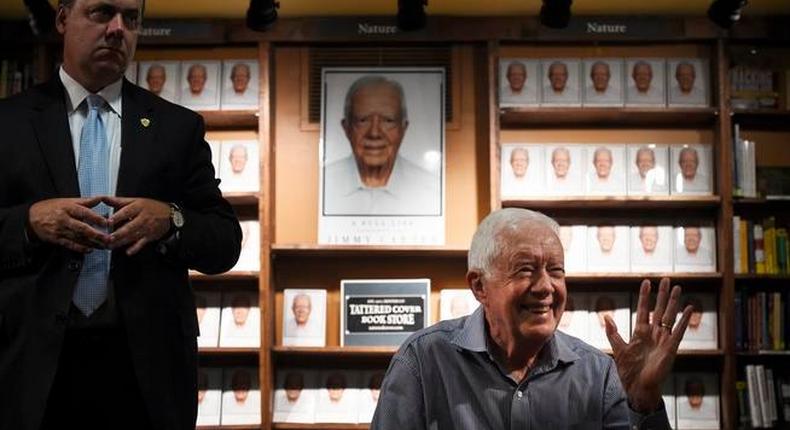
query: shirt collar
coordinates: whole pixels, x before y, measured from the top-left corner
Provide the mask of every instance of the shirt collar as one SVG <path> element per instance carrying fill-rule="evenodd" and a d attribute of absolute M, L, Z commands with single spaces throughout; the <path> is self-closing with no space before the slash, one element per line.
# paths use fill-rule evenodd
<path fill-rule="evenodd" d="M 60 78 L 66 90 L 67 96 L 67 103 L 68 113 L 70 114 L 80 107 L 83 102 L 91 93 L 69 75 L 61 65 L 59 72 Z M 107 103 L 112 111 L 116 113 L 120 118 L 122 115 L 122 105 L 121 90 L 124 79 L 121 78 L 101 89 L 97 94 L 101 96 Z"/>
<path fill-rule="evenodd" d="M 398 169 L 398 164 L 403 162 L 402 161 L 401 157 L 396 155 L 396 159 L 393 165 L 392 171 L 386 185 L 382 187 L 371 188 L 364 185 L 359 174 L 359 171 L 353 154 L 350 158 L 350 163 L 357 175 L 353 175 L 354 180 L 350 182 L 349 187 L 344 195 L 350 195 L 356 191 L 365 190 L 375 190 L 388 193 L 392 193 L 392 190 L 397 190 L 401 182 L 403 182 L 405 178 L 403 177 L 402 168 Z"/>
<path fill-rule="evenodd" d="M 488 346 L 486 331 L 486 323 L 483 305 L 479 306 L 476 311 L 469 316 L 465 318 L 461 327 L 451 342 L 463 349 L 476 352 L 486 352 L 491 356 Z M 548 364 L 549 368 L 555 367 L 558 362 L 569 363 L 579 359 L 579 357 L 568 344 L 564 335 L 555 333 L 546 344 L 540 354 L 539 360 L 542 362 L 537 365 L 541 367 Z"/>

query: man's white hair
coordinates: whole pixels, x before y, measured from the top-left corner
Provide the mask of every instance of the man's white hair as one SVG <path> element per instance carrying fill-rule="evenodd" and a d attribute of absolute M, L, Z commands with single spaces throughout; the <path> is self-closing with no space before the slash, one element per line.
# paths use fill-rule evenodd
<path fill-rule="evenodd" d="M 500 232 L 506 228 L 515 228 L 524 223 L 535 223 L 550 228 L 555 234 L 559 234 L 559 225 L 555 220 L 539 212 L 520 208 L 504 208 L 491 213 L 483 219 L 473 237 L 468 255 L 468 270 L 479 270 L 484 275 L 489 274 L 493 261 L 499 254 L 501 250 L 501 245 L 499 236 Z"/>
<path fill-rule="evenodd" d="M 361 90 L 369 87 L 380 86 L 389 86 L 396 92 L 399 98 L 400 106 L 400 114 L 402 123 L 408 121 L 408 113 L 406 103 L 404 90 L 401 84 L 396 80 L 377 75 L 366 75 L 356 80 L 350 87 L 346 94 L 344 102 L 344 120 L 351 121 L 353 106 L 353 97 Z"/>

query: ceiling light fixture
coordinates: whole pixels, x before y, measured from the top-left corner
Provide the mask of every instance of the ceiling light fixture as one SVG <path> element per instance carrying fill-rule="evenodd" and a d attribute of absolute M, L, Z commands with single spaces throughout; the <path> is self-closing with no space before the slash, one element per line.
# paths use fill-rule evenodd
<path fill-rule="evenodd" d="M 707 12 L 709 19 L 723 29 L 729 29 L 741 18 L 741 9 L 748 4 L 748 0 L 714 0 Z"/>
<path fill-rule="evenodd" d="M 247 12 L 246 19 L 247 27 L 255 31 L 266 31 L 276 22 L 278 15 L 277 10 L 280 6 L 279 2 L 272 0 L 250 0 L 250 4 Z"/>
<path fill-rule="evenodd" d="M 426 15 L 424 7 L 427 6 L 428 0 L 398 0 L 397 25 L 400 30 L 409 31 L 419 30 L 425 27 L 426 23 Z"/>
<path fill-rule="evenodd" d="M 540 20 L 541 24 L 547 27 L 558 29 L 567 28 L 571 15 L 571 8 L 572 0 L 544 0 L 540 12 Z"/>

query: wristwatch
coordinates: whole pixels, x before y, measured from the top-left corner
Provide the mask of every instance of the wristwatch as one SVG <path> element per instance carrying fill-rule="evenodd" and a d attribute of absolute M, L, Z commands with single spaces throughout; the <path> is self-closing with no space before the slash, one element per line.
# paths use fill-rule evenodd
<path fill-rule="evenodd" d="M 173 203 L 169 203 L 170 207 L 170 214 L 171 228 L 175 233 L 179 232 L 184 225 L 185 221 L 181 208 L 177 204 Z"/>

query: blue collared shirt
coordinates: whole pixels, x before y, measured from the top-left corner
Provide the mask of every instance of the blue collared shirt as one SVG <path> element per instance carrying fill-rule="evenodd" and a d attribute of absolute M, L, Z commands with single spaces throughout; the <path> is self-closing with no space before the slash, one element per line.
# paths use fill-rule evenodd
<path fill-rule="evenodd" d="M 416 333 L 407 340 L 393 358 L 383 383 L 377 409 L 370 428 L 374 430 L 418 430 L 593 429 L 670 429 L 666 412 L 663 408 L 653 414 L 645 416 L 630 410 L 612 358 L 578 339 L 557 331 L 541 351 L 534 366 L 523 381 L 514 381 L 494 359 L 487 344 L 484 311 L 481 307 L 470 316 L 442 322 Z"/>

